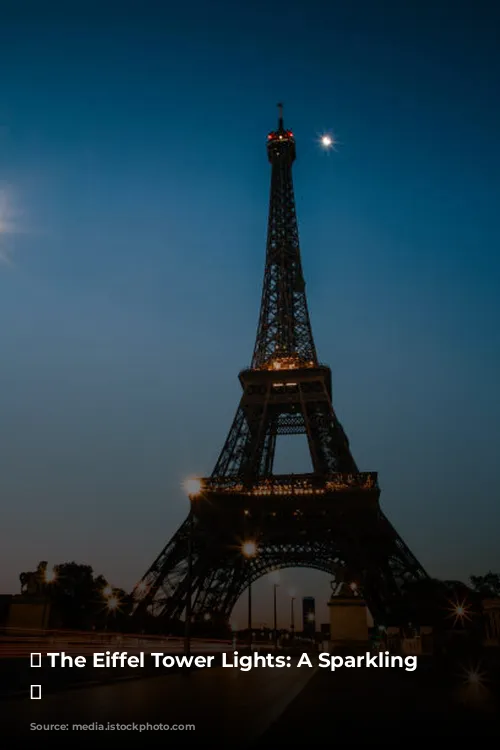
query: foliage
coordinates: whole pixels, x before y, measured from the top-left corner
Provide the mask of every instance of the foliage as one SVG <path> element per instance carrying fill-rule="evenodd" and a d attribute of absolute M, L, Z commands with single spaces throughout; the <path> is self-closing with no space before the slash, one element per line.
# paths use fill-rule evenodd
<path fill-rule="evenodd" d="M 483 576 L 471 576 L 470 579 L 472 585 L 475 590 L 484 597 L 500 597 L 500 575 L 490 571 Z"/>
<path fill-rule="evenodd" d="M 415 613 L 415 617 L 419 624 L 431 626 L 440 630 L 456 629 L 467 630 L 475 627 L 480 608 L 480 596 L 463 582 L 458 581 L 431 579 L 427 579 L 407 585 L 406 593 Z"/>
<path fill-rule="evenodd" d="M 51 578 L 43 586 L 43 594 L 50 599 L 55 618 L 59 627 L 75 629 L 120 630 L 124 628 L 131 609 L 131 598 L 125 591 L 111 587 L 102 575 L 95 575 L 91 566 L 79 564 L 75 562 L 68 562 L 54 566 Z"/>

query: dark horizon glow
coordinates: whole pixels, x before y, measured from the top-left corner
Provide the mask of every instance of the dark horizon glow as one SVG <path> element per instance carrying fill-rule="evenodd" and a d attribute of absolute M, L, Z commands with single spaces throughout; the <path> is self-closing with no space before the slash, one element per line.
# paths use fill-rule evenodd
<path fill-rule="evenodd" d="M 497 396 L 500 357 L 499 104 L 500 67 L 495 33 L 499 11 L 484 2 L 465 9 L 450 2 L 347 6 L 293 3 L 282 14 L 259 2 L 239 7 L 222 2 L 213 7 L 198 2 L 166 11 L 151 3 L 120 3 L 113 12 L 88 3 L 80 11 L 51 1 L 40 8 L 4 3 L 0 12 L 0 65 L 4 73 L 0 103 L 0 207 L 1 477 L 3 505 L 0 592 L 17 592 L 19 572 L 35 568 L 39 560 L 86 562 L 116 585 L 131 589 L 188 513 L 182 482 L 190 475 L 209 475 L 229 429 L 240 396 L 237 372 L 251 361 L 263 274 L 270 173 L 264 141 L 276 122 L 276 101 L 284 100 L 285 126 L 294 130 L 298 153 L 294 174 L 302 252 L 312 324 L 320 359 L 332 366 L 335 406 L 361 470 L 379 470 L 383 510 L 429 572 L 438 577 L 463 579 L 500 568 L 498 481 L 500 402 Z M 303 594 L 326 598 L 329 592 L 305 574 Z M 325 152 L 317 140 L 324 133 L 334 134 L 338 146 Z M 269 621 L 270 601 L 263 605 L 262 620 Z"/>

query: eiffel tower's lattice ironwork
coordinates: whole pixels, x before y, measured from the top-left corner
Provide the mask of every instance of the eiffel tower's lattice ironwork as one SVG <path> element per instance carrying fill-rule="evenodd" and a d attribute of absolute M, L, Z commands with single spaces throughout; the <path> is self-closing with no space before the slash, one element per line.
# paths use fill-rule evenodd
<path fill-rule="evenodd" d="M 188 590 L 193 593 L 193 617 L 227 621 L 234 605 L 246 587 L 270 570 L 293 566 L 315 568 L 330 573 L 341 570 L 357 581 L 375 617 L 384 619 L 409 616 L 405 585 L 428 578 L 424 570 L 394 529 L 380 508 L 378 478 L 376 472 L 360 473 L 349 448 L 349 442 L 332 405 L 331 370 L 318 361 L 308 311 L 300 253 L 291 168 L 296 156 L 294 133 L 284 128 L 281 104 L 277 129 L 267 136 L 267 150 L 272 169 L 266 262 L 258 329 L 251 367 L 239 373 L 243 393 L 236 415 L 211 477 L 200 480 L 199 490 L 191 493 L 191 513 L 133 591 L 137 613 L 147 610 L 173 621 L 181 619 L 185 610 Z M 283 477 L 272 473 L 278 435 L 306 434 L 314 472 Z M 250 558 L 241 553 L 245 540 L 254 540 L 259 553 Z"/>

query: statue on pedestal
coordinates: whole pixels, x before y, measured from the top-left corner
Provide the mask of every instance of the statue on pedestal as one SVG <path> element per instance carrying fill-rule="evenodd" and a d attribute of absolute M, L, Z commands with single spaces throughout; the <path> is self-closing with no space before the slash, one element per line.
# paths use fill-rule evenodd
<path fill-rule="evenodd" d="M 47 561 L 43 561 L 38 564 L 36 571 L 28 572 L 23 572 L 20 574 L 21 590 L 21 595 L 32 597 L 38 597 L 43 595 L 43 589 L 45 581 L 47 566 Z"/>
<path fill-rule="evenodd" d="M 359 597 L 359 588 L 355 581 L 355 579 L 344 566 L 339 566 L 335 568 L 334 573 L 335 578 L 330 583 L 332 592 L 331 599 L 338 598 L 350 598 Z"/>

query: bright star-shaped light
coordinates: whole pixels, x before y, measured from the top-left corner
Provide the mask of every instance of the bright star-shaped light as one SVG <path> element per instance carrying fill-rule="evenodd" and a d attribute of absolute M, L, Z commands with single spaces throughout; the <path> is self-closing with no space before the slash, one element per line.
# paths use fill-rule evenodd
<path fill-rule="evenodd" d="M 462 675 L 464 683 L 472 687 L 479 688 L 484 687 L 487 680 L 487 675 L 481 668 L 481 664 L 477 664 L 468 668 L 462 670 Z"/>
<path fill-rule="evenodd" d="M 339 141 L 332 132 L 325 132 L 323 133 L 319 133 L 317 137 L 317 141 L 321 149 L 325 151 L 336 151 L 336 147 L 339 145 Z"/>
<path fill-rule="evenodd" d="M 458 601 L 449 601 L 448 604 L 450 605 L 448 609 L 449 615 L 447 616 L 454 619 L 454 625 L 457 625 L 459 623 L 463 625 L 467 621 L 471 621 L 471 617 L 470 614 L 471 610 L 464 599 L 462 602 Z"/>
<path fill-rule="evenodd" d="M 115 611 L 119 609 L 120 602 L 118 598 L 119 597 L 113 596 L 111 597 L 110 597 L 107 603 L 107 609 L 110 611 Z"/>
<path fill-rule="evenodd" d="M 248 541 L 243 543 L 241 549 L 242 553 L 245 557 L 250 558 L 255 557 L 258 553 L 257 544 L 253 541 Z"/>

